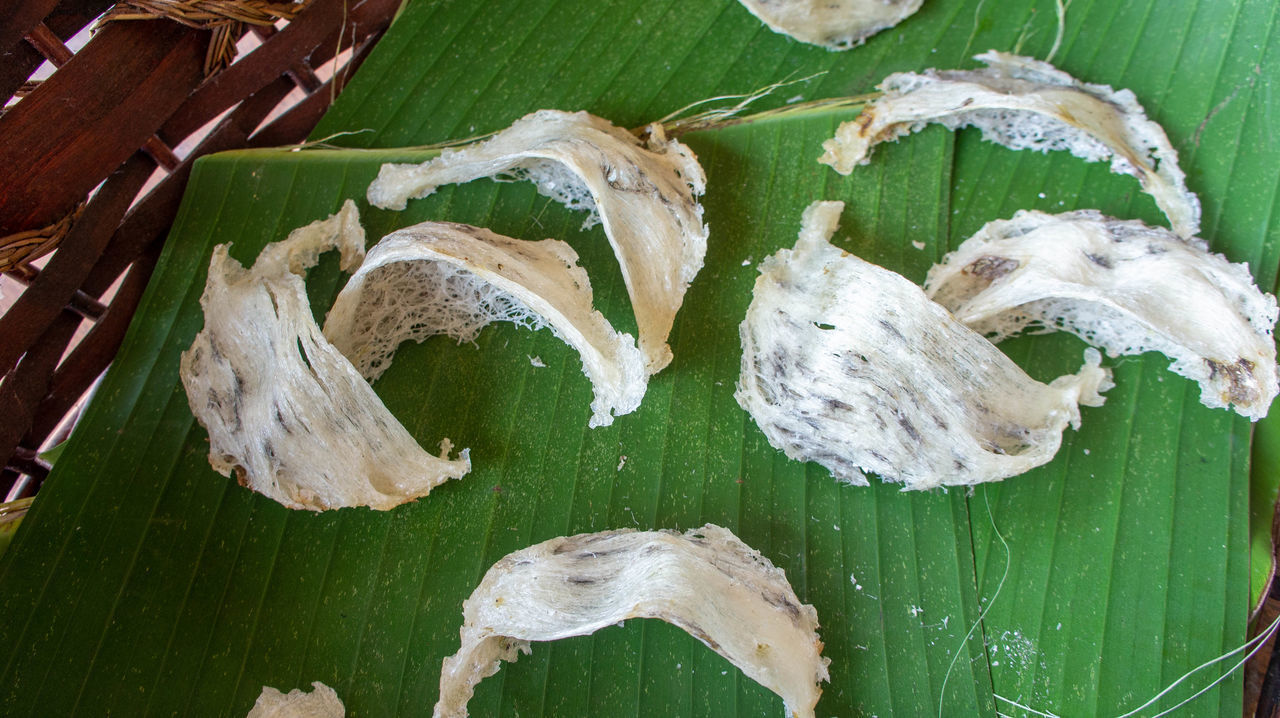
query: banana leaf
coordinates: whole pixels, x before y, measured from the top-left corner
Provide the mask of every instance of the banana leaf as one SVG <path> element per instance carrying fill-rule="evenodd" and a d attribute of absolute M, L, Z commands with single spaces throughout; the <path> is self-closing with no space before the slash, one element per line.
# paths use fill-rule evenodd
<path fill-rule="evenodd" d="M 707 169 L 708 256 L 672 331 L 673 364 L 653 379 L 640 410 L 589 430 L 591 389 L 573 352 L 550 333 L 497 324 L 461 346 L 441 336 L 403 348 L 373 388 L 424 447 L 447 437 L 472 451 L 473 473 L 393 511 L 292 512 L 215 473 L 177 377 L 178 357 L 203 324 L 198 302 L 213 245 L 232 242 L 232 255 L 247 263 L 268 243 L 356 198 L 371 239 L 426 218 L 465 222 L 524 239 L 560 238 L 572 243 L 592 280 L 597 306 L 621 331 L 636 330 L 621 275 L 601 230 L 522 183 L 477 182 L 445 189 L 399 213 L 368 208 L 363 192 L 383 161 L 421 161 L 431 152 L 404 148 L 489 133 L 538 108 L 583 109 L 634 127 L 699 101 L 788 81 L 749 111 L 868 92 L 889 71 L 972 66 L 971 54 L 993 48 L 1046 57 L 1082 80 L 1130 88 L 1168 132 L 1205 207 L 1204 236 L 1231 260 L 1248 262 L 1261 287 L 1274 287 L 1280 255 L 1274 212 L 1280 169 L 1271 83 L 1278 69 L 1274 3 L 1098 2 L 955 2 L 928 0 L 920 13 L 849 53 L 829 53 L 770 32 L 735 1 L 411 2 L 313 134 L 329 148 L 224 153 L 198 162 L 175 227 L 120 354 L 0 565 L 0 711 L 7 715 L 244 715 L 265 684 L 288 691 L 320 680 L 335 688 L 352 715 L 421 715 L 435 702 L 441 659 L 457 650 L 462 602 L 497 558 L 552 536 L 622 527 L 685 529 L 710 521 L 728 527 L 784 570 L 801 599 L 816 606 L 831 671 L 819 715 L 1120 715 L 1138 708 L 1195 667 L 1244 643 L 1249 610 L 1268 568 L 1274 471 L 1250 479 L 1250 422 L 1198 404 L 1198 386 L 1170 373 L 1159 355 L 1110 360 L 1117 383 L 1046 467 L 972 492 L 903 493 L 888 483 L 856 488 L 776 452 L 732 398 L 741 355 L 737 335 L 760 259 L 793 243 L 803 208 L 817 198 L 847 201 L 836 245 L 921 282 L 929 266 L 984 223 L 1021 209 L 1092 209 L 1158 224 L 1163 218 L 1133 180 L 1068 156 L 1014 152 L 982 142 L 975 132 L 931 128 L 882 149 L 846 179 L 815 163 L 822 141 L 857 110 L 839 105 L 757 117 L 684 135 Z M 680 629 L 640 619 L 587 636 L 542 645 L 478 685 L 472 715 L 778 715 L 782 702 Z M 1239 715 L 1243 693 L 1235 656 L 1186 678 L 1139 713 L 1151 716 L 1207 689 L 1183 707 L 1191 715 Z M 1044 380 L 1078 369 L 1083 343 L 1065 335 L 1021 337 L 1000 346 L 1035 377 Z M 344 279 L 331 255 L 307 276 L 314 312 L 321 319 Z"/>

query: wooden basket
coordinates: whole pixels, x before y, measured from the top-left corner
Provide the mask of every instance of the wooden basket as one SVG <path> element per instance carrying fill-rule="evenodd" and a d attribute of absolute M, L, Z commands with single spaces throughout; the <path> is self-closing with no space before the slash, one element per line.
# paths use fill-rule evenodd
<path fill-rule="evenodd" d="M 215 151 L 296 143 L 304 138 L 395 15 L 400 0 L 312 0 L 304 4 L 242 0 L 135 0 L 115 6 L 100 0 L 18 0 L 0 6 L 0 95 L 10 101 L 0 118 L 0 271 L 27 286 L 0 319 L 0 426 L 0 500 L 33 494 L 50 469 L 37 450 L 69 431 L 71 411 L 113 359 L 148 280 L 180 202 L 194 159 Z M 73 53 L 65 42 L 97 21 L 97 28 L 82 49 Z M 260 45 L 231 62 L 246 31 L 258 36 Z M 32 75 L 47 59 L 57 68 L 47 80 L 31 83 Z M 72 341 L 85 318 L 93 327 L 79 341 Z M 38 270 L 31 262 L 51 252 L 46 265 Z M 193 149 L 175 151 L 185 140 Z"/>

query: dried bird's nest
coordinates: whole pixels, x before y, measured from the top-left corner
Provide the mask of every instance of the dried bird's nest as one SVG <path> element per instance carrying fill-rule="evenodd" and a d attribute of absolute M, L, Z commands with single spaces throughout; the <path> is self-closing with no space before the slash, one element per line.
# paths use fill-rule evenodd
<path fill-rule="evenodd" d="M 524 117 L 486 141 L 459 149 L 447 149 L 437 158 L 423 164 L 386 164 L 368 190 L 369 203 L 382 208 L 403 209 L 408 199 L 428 196 L 441 185 L 466 182 L 483 177 L 516 176 L 534 182 L 539 192 L 572 208 L 590 212 L 584 228 L 600 221 L 620 263 L 637 322 L 640 348 L 644 352 L 649 374 L 661 370 L 672 360 L 667 338 L 688 286 L 703 265 L 708 231 L 702 220 L 703 209 L 696 199 L 705 189 L 704 173 L 690 149 L 676 140 L 667 140 L 660 124 L 650 125 L 648 139 L 643 143 L 630 133 L 590 114 L 543 110 Z"/>
<path fill-rule="evenodd" d="M 234 471 L 240 483 L 290 508 L 321 510 L 351 506 L 387 509 L 424 495 L 443 481 L 465 475 L 471 467 L 465 450 L 458 459 L 448 459 L 449 440 L 444 440 L 441 457 L 429 455 L 391 414 L 352 364 L 324 337 L 313 318 L 302 275 L 327 248 L 341 249 L 343 267 L 350 270 L 362 260 L 364 237 L 353 203 L 348 200 L 340 213 L 294 231 L 287 239 L 268 245 L 249 270 L 230 257 L 227 244 L 215 247 L 201 304 L 206 324 L 181 359 L 180 375 L 193 414 L 209 432 L 211 465 L 226 476 Z"/>
<path fill-rule="evenodd" d="M 843 202 L 816 202 L 806 210 L 798 244 L 763 261 L 742 330 L 742 369 L 736 396 L 774 446 L 794 459 L 817 462 L 850 483 L 866 484 L 865 469 L 913 490 L 1000 480 L 1048 462 L 1057 453 L 1065 427 L 1080 422 L 1078 404 L 1099 406 L 1111 381 L 1095 350 L 1087 350 L 1085 365 L 1077 375 L 1060 377 L 1047 386 L 1031 378 L 987 340 L 961 324 L 907 279 L 842 251 L 830 244 Z"/>
<path fill-rule="evenodd" d="M 824 47 L 830 50 L 846 50 L 862 44 L 871 35 L 895 25 L 918 10 L 924 0 L 739 0 L 747 9 L 775 32 L 787 35 L 803 42 Z"/>
<path fill-rule="evenodd" d="M 1188 239 L 1199 232 L 1200 202 L 1187 188 L 1177 155 L 1163 129 L 1147 117 L 1132 91 L 1081 82 L 1044 61 L 993 51 L 976 56 L 988 67 L 974 71 L 939 70 L 889 75 L 880 85 L 884 95 L 870 104 L 855 120 L 841 123 L 834 138 L 824 143 L 825 154 L 818 160 L 847 175 L 855 165 L 867 163 L 873 146 L 922 129 L 928 123 L 938 123 L 952 129 L 975 125 L 986 139 L 1013 149 L 1063 150 L 1089 161 L 1110 160 L 1111 172 L 1135 176 L 1165 214 L 1178 235 Z"/>
<path fill-rule="evenodd" d="M 1279 389 L 1273 328 L 1277 320 L 1276 299 L 1258 290 L 1246 264 L 1230 264 L 1222 255 L 1209 253 L 1200 241 L 1188 242 L 1163 229 L 1106 217 L 1095 211 L 1084 210 L 1054 216 L 1032 211 L 1018 212 L 1012 219 L 990 222 L 930 271 L 925 290 L 965 324 L 997 341 L 1028 328 L 1069 331 L 1114 356 L 1159 351 L 1174 360 L 1169 369 L 1201 384 L 1201 403 L 1214 408 L 1231 407 L 1254 420 L 1264 417 Z"/>
<path fill-rule="evenodd" d="M 345 718 L 345 707 L 333 689 L 321 682 L 315 680 L 311 693 L 296 688 L 285 694 L 271 686 L 265 686 L 246 718 Z"/>
<path fill-rule="evenodd" d="M 325 334 L 369 381 L 383 373 L 401 341 L 420 341 L 441 333 L 461 341 L 472 341 L 483 327 L 494 321 L 508 321 L 535 329 L 546 326 L 581 354 L 584 371 L 595 389 L 591 427 L 612 424 L 613 417 L 636 410 L 648 386 L 643 357 L 630 334 L 619 334 L 593 306 L 591 285 L 572 248 L 560 240 L 525 241 L 498 235 L 488 230 L 455 223 L 427 222 L 394 232 L 375 245 L 360 268 L 336 299 L 325 324 Z"/>
<path fill-rule="evenodd" d="M 534 642 L 589 634 L 631 618 L 656 618 L 680 627 L 741 669 L 745 674 L 782 697 L 789 717 L 811 718 L 821 693 L 819 683 L 828 680 L 828 659 L 822 657 L 814 607 L 800 603 L 782 571 L 726 529 L 711 524 L 686 532 L 619 530 L 557 538 L 511 553 L 493 565 L 464 604 L 460 651 L 444 660 L 435 718 L 462 718 L 477 682 L 497 672 L 501 661 L 513 661 Z"/>

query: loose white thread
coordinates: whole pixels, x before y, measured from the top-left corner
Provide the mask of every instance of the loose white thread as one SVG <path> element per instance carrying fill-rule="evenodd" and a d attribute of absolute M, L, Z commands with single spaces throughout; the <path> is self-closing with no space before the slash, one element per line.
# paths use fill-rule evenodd
<path fill-rule="evenodd" d="M 1249 651 L 1240 661 L 1195 693 L 1182 701 L 1152 716 L 1154 718 L 1168 715 L 1202 695 L 1216 686 L 1238 670 L 1280 629 L 1280 615 L 1257 636 L 1240 646 L 1207 661 L 1188 671 L 1165 688 L 1141 705 L 1125 713 L 1119 715 L 1115 718 L 1130 718 L 1149 707 L 1199 671 L 1225 660 L 1243 651 Z M 1034 709 L 994 693 L 996 699 L 1032 714 L 1046 718 L 1061 718 L 1055 714 Z"/>
<path fill-rule="evenodd" d="M 1005 564 L 1003 573 L 995 591 L 971 627 L 955 653 L 945 675 L 939 694 L 939 718 L 942 718 L 946 686 L 955 664 L 974 632 L 981 623 L 994 604 L 1001 591 L 1006 580 L 1011 562 L 1011 552 L 1009 547 L 995 523 L 994 518 L 990 505 L 986 485 L 982 489 L 988 515 L 994 532 L 1004 548 L 1005 552 Z"/>

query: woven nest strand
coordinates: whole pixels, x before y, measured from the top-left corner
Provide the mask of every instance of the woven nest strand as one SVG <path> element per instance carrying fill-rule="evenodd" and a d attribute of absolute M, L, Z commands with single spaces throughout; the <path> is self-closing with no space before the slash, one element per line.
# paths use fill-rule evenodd
<path fill-rule="evenodd" d="M 22 268 L 42 256 L 54 250 L 69 231 L 84 209 L 85 203 L 81 202 L 76 209 L 58 221 L 45 227 L 17 233 L 0 238 L 0 273 Z"/>
<path fill-rule="evenodd" d="M 103 16 L 98 26 L 115 21 L 167 19 L 192 27 L 210 30 L 213 34 L 204 67 L 205 74 L 209 75 L 230 64 L 236 54 L 236 44 L 246 25 L 269 26 L 282 19 L 291 19 L 306 5 L 305 0 L 290 2 L 268 2 L 261 0 L 127 0 L 117 4 Z"/>

